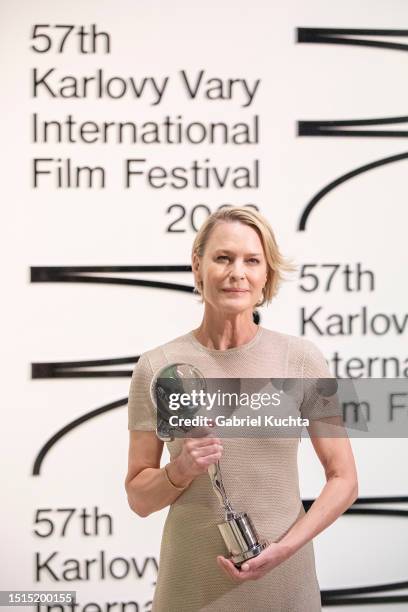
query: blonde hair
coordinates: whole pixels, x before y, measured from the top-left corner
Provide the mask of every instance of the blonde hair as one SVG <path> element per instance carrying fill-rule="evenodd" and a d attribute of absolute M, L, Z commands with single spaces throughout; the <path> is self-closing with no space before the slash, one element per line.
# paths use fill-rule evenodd
<path fill-rule="evenodd" d="M 283 272 L 293 272 L 298 268 L 287 259 L 283 257 L 279 250 L 272 228 L 266 218 L 257 211 L 249 207 L 223 207 L 209 216 L 200 228 L 195 238 L 192 248 L 192 257 L 195 253 L 199 258 L 203 257 L 205 249 L 212 231 L 217 223 L 222 222 L 240 222 L 251 227 L 257 232 L 262 244 L 265 256 L 267 267 L 267 280 L 263 292 L 263 298 L 261 302 L 256 305 L 260 306 L 271 301 L 278 291 L 281 283 L 285 278 Z"/>

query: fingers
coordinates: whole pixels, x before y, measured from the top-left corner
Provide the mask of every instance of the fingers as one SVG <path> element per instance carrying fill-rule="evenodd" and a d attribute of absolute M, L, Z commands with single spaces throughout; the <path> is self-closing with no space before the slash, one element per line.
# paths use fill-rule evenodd
<path fill-rule="evenodd" d="M 264 576 L 266 572 L 260 568 L 248 569 L 247 570 L 243 569 L 246 564 L 242 565 L 239 571 L 232 562 L 224 557 L 220 556 L 217 556 L 217 563 L 222 569 L 233 581 L 238 583 L 243 582 L 249 580 L 256 580 Z"/>
<path fill-rule="evenodd" d="M 196 463 L 202 468 L 206 469 L 211 465 L 216 463 L 221 457 L 221 455 L 210 455 L 206 457 L 201 457 L 196 460 Z"/>
<path fill-rule="evenodd" d="M 183 471 L 194 476 L 205 473 L 210 465 L 215 463 L 220 460 L 223 452 L 223 448 L 220 438 L 210 437 L 197 439 L 189 438 L 184 439 L 182 451 L 180 455 L 180 461 Z"/>
<path fill-rule="evenodd" d="M 241 582 L 240 575 L 239 577 L 239 572 L 232 562 L 228 560 L 221 556 L 217 556 L 217 562 L 219 566 L 229 578 L 230 578 L 235 582 Z"/>
<path fill-rule="evenodd" d="M 194 459 L 195 463 L 200 466 L 200 468 L 206 469 L 211 465 L 219 461 L 222 455 L 222 451 L 216 453 L 198 457 Z"/>
<path fill-rule="evenodd" d="M 269 558 L 265 550 L 259 554 L 251 559 L 243 563 L 240 570 L 247 571 L 256 572 L 262 570 L 267 565 Z"/>
<path fill-rule="evenodd" d="M 202 457 L 210 455 L 220 454 L 223 450 L 223 446 L 219 443 L 210 444 L 205 446 L 201 446 L 197 448 L 190 449 L 190 454 L 195 457 Z"/>
<path fill-rule="evenodd" d="M 195 439 L 203 437 L 211 436 L 213 433 L 212 429 L 214 426 L 214 422 L 209 422 L 209 426 L 197 426 L 192 429 L 190 433 L 191 438 Z"/>
<path fill-rule="evenodd" d="M 184 440 L 184 444 L 192 448 L 198 446 L 205 446 L 208 444 L 221 444 L 221 442 L 220 438 L 216 438 L 212 436 L 206 436 L 208 437 L 198 438 L 185 438 Z"/>
<path fill-rule="evenodd" d="M 222 443 L 220 439 L 211 437 L 210 438 L 190 439 L 186 439 L 184 445 L 186 449 L 190 452 L 194 450 L 200 450 L 208 448 L 210 450 L 215 445 L 222 448 Z"/>

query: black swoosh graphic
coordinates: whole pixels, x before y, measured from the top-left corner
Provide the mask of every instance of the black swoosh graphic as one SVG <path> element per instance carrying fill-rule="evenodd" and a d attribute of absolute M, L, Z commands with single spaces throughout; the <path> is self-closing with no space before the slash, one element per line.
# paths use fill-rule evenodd
<path fill-rule="evenodd" d="M 408 30 L 380 29 L 340 28 L 323 28 L 301 27 L 297 29 L 297 43 L 308 43 L 348 45 L 374 47 L 395 50 L 408 51 L 408 44 L 358 38 L 346 38 L 350 36 L 396 37 L 408 37 Z"/>
<path fill-rule="evenodd" d="M 383 595 L 359 597 L 354 596 L 359 595 L 378 593 L 381 594 L 389 591 L 408 590 L 408 581 L 402 581 L 400 582 L 379 584 L 361 587 L 321 590 L 322 605 L 329 606 L 360 605 L 386 603 L 399 603 L 408 602 L 408 594 Z M 358 506 L 385 505 L 400 503 L 408 504 L 408 496 L 391 496 L 387 497 L 362 497 L 357 499 L 351 507 L 346 510 L 344 514 L 364 514 L 374 516 L 403 517 L 408 519 L 408 510 L 388 508 L 379 509 L 366 507 L 362 508 L 354 507 Z M 306 511 L 308 510 L 315 500 L 311 499 L 304 499 L 303 504 Z"/>
<path fill-rule="evenodd" d="M 374 169 L 378 167 L 400 161 L 408 158 L 408 152 L 403 153 L 380 159 L 357 168 L 341 176 L 330 183 L 318 192 L 306 206 L 303 211 L 298 226 L 298 231 L 304 231 L 306 228 L 306 223 L 310 214 L 315 207 L 325 195 L 341 184 L 363 173 Z"/>
<path fill-rule="evenodd" d="M 108 404 L 85 414 L 72 421 L 56 432 L 43 446 L 38 453 L 34 463 L 32 475 L 36 476 L 40 474 L 40 469 L 46 455 L 55 444 L 66 434 L 85 422 L 95 417 L 114 409 L 127 404 L 128 398 L 124 398 Z"/>
<path fill-rule="evenodd" d="M 81 368 L 98 368 L 101 366 L 125 364 L 135 364 L 138 360 L 140 356 L 130 356 L 132 357 L 111 358 L 105 359 L 64 362 L 45 362 L 33 363 L 31 366 L 31 379 L 38 379 L 61 378 L 83 378 L 90 377 L 94 378 L 109 377 L 120 377 L 131 376 L 133 370 L 119 370 L 115 369 L 109 370 L 97 369 L 81 371 Z"/>
<path fill-rule="evenodd" d="M 375 130 L 371 129 L 363 130 L 353 129 L 357 126 L 390 125 L 404 123 L 408 123 L 408 116 L 393 117 L 373 119 L 347 120 L 316 120 L 306 121 L 302 120 L 297 122 L 297 132 L 298 136 L 303 137 L 319 136 L 340 137 L 408 137 L 408 130 Z M 337 129 L 342 127 L 348 127 L 352 129 Z"/>
<path fill-rule="evenodd" d="M 191 266 L 179 265 L 148 265 L 144 266 L 54 266 L 38 266 L 30 268 L 31 278 L 31 282 L 59 282 L 92 283 L 128 285 L 173 290 L 191 293 L 194 287 L 188 285 L 158 281 L 109 276 L 91 276 L 84 274 L 84 272 L 98 274 L 105 272 L 115 273 L 126 272 L 191 272 Z"/>

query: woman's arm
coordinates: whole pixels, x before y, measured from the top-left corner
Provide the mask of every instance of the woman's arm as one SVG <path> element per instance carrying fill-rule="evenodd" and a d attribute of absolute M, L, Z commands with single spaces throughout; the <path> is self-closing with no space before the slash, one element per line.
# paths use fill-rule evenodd
<path fill-rule="evenodd" d="M 175 486 L 171 485 L 163 468 L 160 468 L 160 459 L 162 454 L 163 444 L 154 431 L 130 431 L 128 466 L 128 471 L 125 481 L 125 487 L 130 508 L 141 517 L 145 517 L 152 513 L 161 509 L 175 501 L 180 495 L 185 487 L 189 485 L 192 479 L 181 474 L 178 468 L 178 458 L 167 464 L 168 476 Z"/>
<path fill-rule="evenodd" d="M 318 497 L 304 516 L 296 521 L 284 536 L 277 542 L 272 543 L 256 557 L 244 563 L 241 567 L 241 571 L 237 570 L 230 560 L 221 556 L 217 557 L 218 565 L 235 581 L 256 580 L 290 557 L 298 550 L 337 519 L 356 499 L 358 495 L 358 489 L 356 469 L 353 455 L 350 443 L 343 429 L 343 434 L 338 427 L 343 427 L 341 418 L 337 416 L 310 422 L 308 429 L 315 450 L 324 468 L 327 482 Z M 334 432 L 341 437 L 322 437 L 335 424 Z"/>
<path fill-rule="evenodd" d="M 180 454 L 168 463 L 165 468 L 160 468 L 160 460 L 164 443 L 156 435 L 155 431 L 148 431 L 130 430 L 130 438 L 128 472 L 125 482 L 125 486 L 129 504 L 133 511 L 140 516 L 144 517 L 173 503 L 190 484 L 195 477 L 207 472 L 208 466 L 215 463 L 221 458 L 223 449 L 220 439 L 212 436 L 191 439 L 187 438 L 183 439 Z"/>
<path fill-rule="evenodd" d="M 320 494 L 303 517 L 297 521 L 278 543 L 286 548 L 287 556 L 290 556 L 331 524 L 349 508 L 358 497 L 358 483 L 355 463 L 349 439 L 345 435 L 341 437 L 322 437 L 319 433 L 322 429 L 322 423 L 311 421 L 308 429 L 314 448 L 325 471 L 326 483 Z M 339 427 L 343 427 L 340 417 L 331 417 L 323 420 L 327 423 L 336 424 L 335 430 Z"/>
<path fill-rule="evenodd" d="M 279 542 L 283 546 L 287 547 L 286 553 L 290 556 L 305 544 L 335 521 L 356 499 L 358 495 L 358 486 L 356 469 L 352 450 L 342 418 L 337 395 L 331 396 L 331 400 L 326 407 L 318 389 L 317 379 L 331 379 L 335 380 L 330 373 L 325 358 L 318 348 L 310 341 L 303 339 L 305 354 L 301 378 L 310 383 L 305 386 L 305 392 L 302 404 L 300 408 L 302 415 L 310 418 L 308 430 L 312 443 L 325 472 L 326 483 L 320 494 L 314 502 L 305 516 L 298 520 Z M 334 409 L 338 416 L 324 416 Z"/>

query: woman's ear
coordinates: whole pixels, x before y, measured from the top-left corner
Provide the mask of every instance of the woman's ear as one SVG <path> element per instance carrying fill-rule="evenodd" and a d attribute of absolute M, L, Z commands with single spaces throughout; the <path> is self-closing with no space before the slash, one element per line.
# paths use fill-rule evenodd
<path fill-rule="evenodd" d="M 198 256 L 195 252 L 192 257 L 192 269 L 196 282 L 197 283 L 201 281 L 200 274 L 200 261 Z"/>

